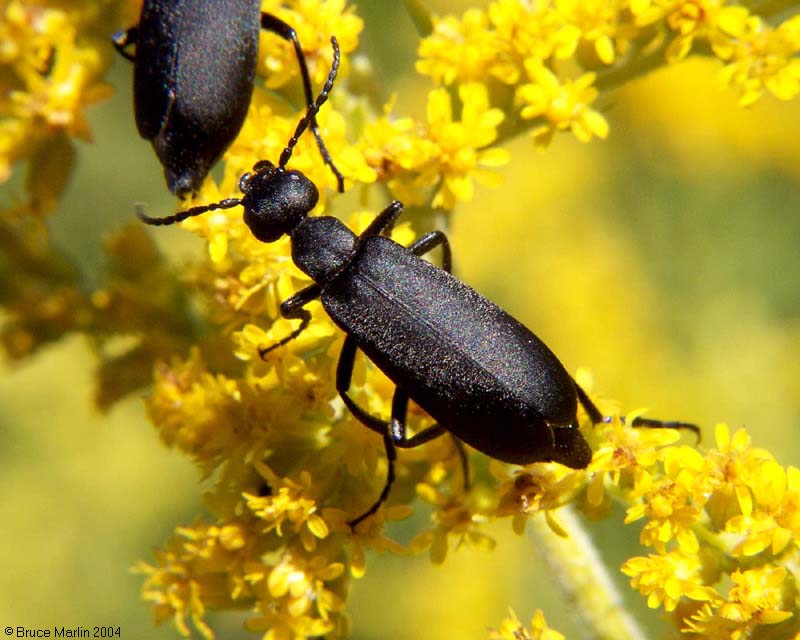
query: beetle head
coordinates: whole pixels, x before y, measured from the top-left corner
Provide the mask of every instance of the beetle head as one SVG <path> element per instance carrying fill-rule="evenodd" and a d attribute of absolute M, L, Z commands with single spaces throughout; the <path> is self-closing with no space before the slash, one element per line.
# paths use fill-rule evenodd
<path fill-rule="evenodd" d="M 291 231 L 316 205 L 319 197 L 318 188 L 302 173 L 295 170 L 286 170 L 267 161 L 262 161 L 255 165 L 254 172 L 245 174 L 240 181 L 240 188 L 244 194 L 242 201 L 244 208 L 244 220 L 255 237 L 262 242 L 272 242 Z"/>

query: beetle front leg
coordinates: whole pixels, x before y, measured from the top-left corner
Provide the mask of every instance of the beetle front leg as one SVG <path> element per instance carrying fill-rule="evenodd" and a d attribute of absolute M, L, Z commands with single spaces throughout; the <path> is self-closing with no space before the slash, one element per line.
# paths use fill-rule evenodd
<path fill-rule="evenodd" d="M 112 43 L 118 53 L 131 62 L 135 62 L 135 55 L 125 50 L 138 40 L 138 24 L 126 30 L 119 31 L 112 36 Z"/>
<path fill-rule="evenodd" d="M 288 299 L 281 303 L 280 309 L 282 317 L 290 320 L 297 319 L 301 319 L 301 324 L 286 337 L 267 347 L 258 349 L 259 356 L 263 359 L 266 354 L 275 349 L 286 344 L 300 335 L 307 327 L 311 319 L 311 315 L 309 311 L 303 308 L 307 304 L 320 296 L 320 287 L 316 284 L 312 284 L 298 292 Z"/>

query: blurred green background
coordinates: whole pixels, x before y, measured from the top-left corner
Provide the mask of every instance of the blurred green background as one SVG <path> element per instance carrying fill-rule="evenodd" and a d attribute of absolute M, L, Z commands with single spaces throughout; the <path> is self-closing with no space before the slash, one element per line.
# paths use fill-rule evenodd
<path fill-rule="evenodd" d="M 583 145 L 562 134 L 547 151 L 536 151 L 529 139 L 515 140 L 501 189 L 478 188 L 474 202 L 457 207 L 450 230 L 457 275 L 511 312 L 547 342 L 571 371 L 584 366 L 593 372 L 596 392 L 618 401 L 623 410 L 649 406 L 652 416 L 698 421 L 705 429 L 704 444 L 713 446 L 713 424 L 747 425 L 756 444 L 770 450 L 782 464 L 797 464 L 800 447 L 800 149 L 800 106 L 765 98 L 747 111 L 736 106 L 736 94 L 715 87 L 716 62 L 693 61 L 639 80 L 616 94 L 607 114 L 611 127 L 610 140 Z M 129 398 L 104 417 L 91 408 L 93 360 L 85 340 L 76 337 L 46 349 L 34 359 L 13 367 L 4 362 L 0 390 L 0 478 L 5 491 L 0 505 L 0 622 L 35 627 L 121 625 L 123 638 L 178 637 L 173 628 L 153 629 L 150 608 L 139 601 L 140 578 L 128 569 L 165 541 L 176 525 L 192 521 L 201 511 L 197 474 L 185 458 L 164 449 L 145 417 L 141 397 Z M 487 527 L 499 542 L 493 553 L 459 549 L 443 567 L 432 567 L 427 558 L 369 557 L 367 576 L 353 584 L 350 610 L 354 638 L 481 638 L 513 608 L 526 625 L 534 608 L 543 608 L 549 623 L 571 637 L 580 635 L 526 537 L 512 535 L 508 521 Z M 131 219 L 133 202 L 145 202 L 153 212 L 167 212 L 175 205 L 164 187 L 162 172 L 148 144 L 137 137 L 132 116 L 129 65 L 117 61 L 111 77 L 118 94 L 91 112 L 94 143 L 80 145 L 78 166 L 60 212 L 51 218 L 54 242 L 80 263 L 89 283 L 103 274 L 102 243 L 105 232 Z M 366 23 L 361 46 L 379 73 L 386 95 L 398 93 L 397 111 L 422 117 L 428 81 L 413 74 L 417 37 L 401 3 L 355 2 Z M 613 570 L 637 543 L 638 527 L 622 528 L 617 515 L 592 529 Z M 240 631 L 241 616 L 226 613 L 210 618 L 220 638 L 252 637 Z M 202 249 L 179 232 L 159 236 L 161 246 L 177 244 L 177 261 Z M 656 638 L 661 624 L 634 594 L 630 606 Z M 466 3 L 426 2 L 436 13 L 461 12 Z M 389 533 L 402 540 L 414 524 L 404 523 Z"/>

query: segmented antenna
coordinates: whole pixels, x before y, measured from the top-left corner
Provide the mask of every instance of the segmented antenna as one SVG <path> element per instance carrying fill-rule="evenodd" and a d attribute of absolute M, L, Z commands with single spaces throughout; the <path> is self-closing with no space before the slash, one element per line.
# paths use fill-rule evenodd
<path fill-rule="evenodd" d="M 278 167 L 281 171 L 285 168 L 300 137 L 310 125 L 322 106 L 327 100 L 332 89 L 337 75 L 340 62 L 340 51 L 337 39 L 332 35 L 331 40 L 333 51 L 332 65 L 325 84 L 313 104 L 309 106 L 305 114 L 299 121 L 292 136 L 280 156 Z M 210 211 L 231 208 L 242 204 L 242 198 L 227 198 L 219 202 L 198 206 L 163 217 L 152 217 L 146 214 L 144 207 L 138 203 L 135 208 L 137 217 L 146 224 L 156 226 L 165 226 L 181 222 L 191 217 L 198 216 Z M 261 160 L 254 167 L 257 173 L 260 170 L 272 169 L 273 165 L 268 161 Z"/>

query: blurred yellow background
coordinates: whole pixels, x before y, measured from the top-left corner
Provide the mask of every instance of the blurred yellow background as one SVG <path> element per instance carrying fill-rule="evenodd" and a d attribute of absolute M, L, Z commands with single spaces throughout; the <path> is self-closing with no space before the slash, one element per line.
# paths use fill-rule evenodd
<path fill-rule="evenodd" d="M 639 80 L 615 95 L 606 114 L 612 128 L 609 140 L 583 145 L 561 135 L 547 151 L 536 151 L 528 138 L 514 141 L 501 189 L 478 188 L 474 202 L 457 208 L 450 230 L 457 275 L 519 318 L 549 344 L 571 372 L 583 366 L 593 373 L 596 393 L 616 400 L 623 410 L 648 406 L 650 415 L 699 422 L 710 445 L 715 422 L 748 427 L 756 445 L 769 449 L 782 464 L 797 464 L 800 447 L 800 192 L 799 105 L 765 98 L 746 111 L 737 106 L 735 93 L 715 88 L 716 62 L 693 61 Z M 4 370 L 0 394 L 2 506 L 0 510 L 0 619 L 4 626 L 121 626 L 123 638 L 178 637 L 173 628 L 153 629 L 149 607 L 138 600 L 139 579 L 128 568 L 163 543 L 176 525 L 189 522 L 201 513 L 197 474 L 186 459 L 163 448 L 145 418 L 141 397 L 130 398 L 102 417 L 91 407 L 93 359 L 85 342 L 77 337 L 48 348 L 33 360 Z M 483 638 L 512 605 L 526 624 L 534 608 L 543 608 L 550 624 L 573 638 L 579 633 L 526 538 L 513 536 L 507 521 L 488 527 L 500 544 L 492 554 L 464 549 L 450 555 L 444 567 L 432 567 L 426 558 L 369 557 L 367 576 L 353 584 L 350 611 L 354 638 Z M 54 241 L 80 263 L 89 277 L 102 281 L 102 236 L 108 230 L 131 219 L 133 202 L 144 202 L 156 213 L 171 210 L 160 167 L 148 144 L 137 137 L 131 111 L 130 66 L 117 61 L 111 79 L 119 92 L 92 112 L 93 145 L 80 144 L 78 166 L 60 212 L 52 218 Z M 416 35 L 400 3 L 355 3 L 366 24 L 361 46 L 380 73 L 386 94 L 398 93 L 397 113 L 421 114 L 428 82 L 413 75 Z M 613 570 L 637 542 L 638 528 L 605 521 L 592 529 Z M 235 614 L 210 618 L 220 638 L 246 637 Z M 656 637 L 659 623 L 634 594 L 630 605 Z M 179 243 L 179 257 L 200 248 L 174 231 L 158 242 Z M 402 523 L 390 532 L 399 539 L 410 537 L 414 523 Z M 431 4 L 438 13 L 462 10 L 439 1 Z"/>

